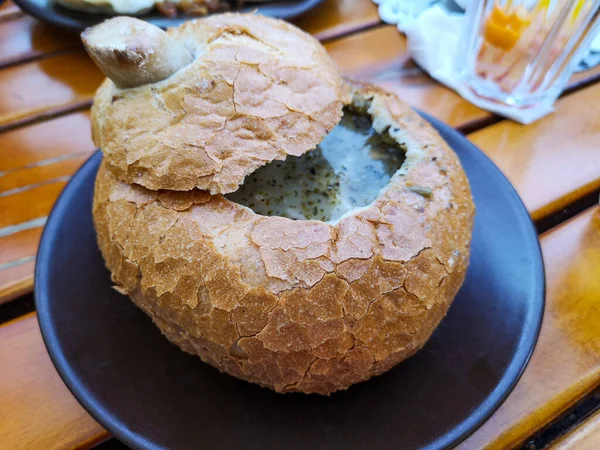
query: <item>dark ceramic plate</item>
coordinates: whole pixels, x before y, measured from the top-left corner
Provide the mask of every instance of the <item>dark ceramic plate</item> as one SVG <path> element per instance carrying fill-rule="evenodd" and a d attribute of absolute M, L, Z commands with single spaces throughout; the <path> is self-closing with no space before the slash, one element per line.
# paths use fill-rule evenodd
<path fill-rule="evenodd" d="M 35 288 L 39 321 L 49 353 L 66 384 L 91 415 L 117 437 L 132 447 L 183 449 L 340 449 L 381 449 L 442 448 L 458 443 L 481 425 L 506 398 L 526 366 L 538 336 L 544 307 L 544 271 L 537 235 L 526 210 L 512 186 L 490 160 L 462 136 L 444 124 L 427 117 L 457 153 L 469 177 L 477 209 L 469 270 L 464 284 L 448 314 L 423 350 L 386 374 L 327 397 L 294 394 L 280 395 L 221 373 L 170 344 L 142 311 L 111 288 L 110 278 L 97 247 L 91 212 L 94 178 L 102 156 L 97 152 L 75 175 L 58 200 L 44 231 L 37 260 Z"/>
<path fill-rule="evenodd" d="M 104 21 L 113 15 L 95 14 L 71 10 L 54 4 L 53 0 L 13 0 L 20 8 L 37 19 L 62 27 L 80 31 L 88 27 Z M 240 12 L 249 12 L 254 11 L 263 15 L 288 20 L 298 16 L 310 10 L 324 0 L 276 0 L 274 1 L 247 4 Z M 166 18 L 155 10 L 147 14 L 137 17 L 160 27 L 164 28 L 177 26 L 186 21 L 195 18 L 181 14 L 174 18 Z"/>

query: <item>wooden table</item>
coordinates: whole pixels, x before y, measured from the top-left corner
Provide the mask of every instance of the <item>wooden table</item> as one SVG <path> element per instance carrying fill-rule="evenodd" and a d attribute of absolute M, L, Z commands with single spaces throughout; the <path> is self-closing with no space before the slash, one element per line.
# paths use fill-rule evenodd
<path fill-rule="evenodd" d="M 562 211 L 580 207 L 600 190 L 600 82 L 600 68 L 572 77 L 567 93 L 558 101 L 556 113 L 530 126 L 521 126 L 477 108 L 423 74 L 409 59 L 405 38 L 393 27 L 381 24 L 375 6 L 368 0 L 326 0 L 321 6 L 295 23 L 320 39 L 345 74 L 371 81 L 399 94 L 404 100 L 461 130 L 502 169 L 518 190 L 534 220 L 547 231 L 541 235 L 547 278 L 547 305 L 540 339 L 530 363 L 513 393 L 495 414 L 459 448 L 504 448 L 518 446 L 600 385 L 600 208 L 594 205 L 564 222 Z M 32 291 L 35 253 L 47 215 L 61 189 L 94 148 L 90 138 L 89 106 L 102 76 L 83 51 L 77 36 L 37 22 L 8 1 L 0 7 L 0 304 Z M 78 404 L 61 381 L 51 363 L 42 341 L 34 312 L 0 326 L 0 449 L 87 448 L 110 437 Z M 556 448 L 576 448 L 582 442 L 599 449 L 600 418 L 597 414 L 555 443 Z"/>

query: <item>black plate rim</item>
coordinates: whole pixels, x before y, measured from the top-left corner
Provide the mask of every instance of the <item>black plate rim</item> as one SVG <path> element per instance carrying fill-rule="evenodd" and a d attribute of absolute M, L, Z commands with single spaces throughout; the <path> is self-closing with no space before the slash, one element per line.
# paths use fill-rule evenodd
<path fill-rule="evenodd" d="M 501 380 L 485 401 L 480 404 L 473 413 L 450 433 L 432 442 L 431 448 L 451 448 L 465 440 L 483 425 L 505 401 L 512 392 L 526 369 L 537 344 L 543 322 L 546 299 L 546 281 L 544 260 L 538 233 L 534 223 L 523 201 L 510 181 L 491 159 L 461 133 L 438 119 L 422 111 L 418 111 L 420 115 L 437 128 L 461 138 L 466 146 L 479 153 L 492 168 L 498 171 L 509 192 L 526 213 L 529 232 L 536 243 L 535 250 L 539 257 L 534 263 L 542 281 L 539 294 L 540 298 L 537 310 L 532 312 L 532 316 L 529 320 L 538 320 L 532 334 L 521 340 L 515 355 Z M 505 384 L 505 392 L 498 393 L 499 388 Z M 521 356 L 521 364 L 515 364 L 517 356 Z M 514 373 L 512 381 L 507 380 L 510 373 Z M 524 345 L 530 347 L 522 354 Z M 487 406 L 487 411 L 482 409 Z M 527 326 L 532 324 L 528 321 Z"/>
<path fill-rule="evenodd" d="M 255 12 L 262 15 L 263 11 L 267 11 L 264 15 L 289 20 L 299 16 L 311 10 L 323 2 L 325 0 L 297 0 L 295 5 L 291 6 L 277 5 L 277 0 L 258 3 L 254 6 L 246 7 L 239 11 L 243 13 Z M 93 24 L 83 24 L 80 20 L 75 17 L 71 17 L 66 13 L 61 13 L 59 10 L 53 14 L 47 14 L 48 7 L 41 7 L 29 0 L 14 0 L 14 3 L 21 8 L 24 12 L 41 21 L 60 27 L 79 32 Z M 73 11 L 74 14 L 88 15 L 91 18 L 98 17 L 95 23 L 99 23 L 109 18 L 119 16 L 119 14 L 107 14 L 87 13 L 83 11 Z M 172 22 L 172 26 L 176 26 L 188 20 L 200 19 L 201 17 L 180 17 L 172 19 L 164 18 L 166 22 Z M 148 21 L 146 15 L 134 16 L 142 20 Z M 280 12 L 273 14 L 267 12 L 273 8 Z M 65 11 L 69 11 L 65 7 Z"/>
<path fill-rule="evenodd" d="M 458 425 L 431 443 L 427 448 L 435 449 L 450 448 L 465 440 L 485 423 L 502 404 L 510 394 L 520 379 L 529 362 L 537 343 L 542 325 L 545 307 L 546 282 L 543 256 L 536 228 L 523 202 L 513 186 L 492 160 L 459 132 L 428 114 L 418 111 L 424 118 L 437 128 L 457 137 L 468 147 L 479 154 L 493 170 L 498 171 L 508 191 L 527 215 L 528 231 L 537 244 L 534 248 L 538 256 L 533 263 L 540 276 L 541 283 L 539 287 L 537 307 L 532 308 L 530 317 L 523 318 L 528 328 L 534 327 L 528 333 L 524 333 L 516 348 L 514 355 L 501 379 L 485 400 L 478 405 L 473 412 Z M 114 419 L 82 384 L 70 367 L 63 353 L 55 330 L 49 317 L 47 279 L 43 274 L 45 262 L 50 256 L 45 237 L 52 234 L 64 206 L 62 202 L 69 190 L 74 188 L 77 175 L 81 173 L 101 155 L 100 150 L 96 150 L 79 169 L 62 191 L 51 211 L 41 237 L 36 261 L 34 291 L 35 304 L 42 337 L 51 359 L 62 380 L 77 400 L 90 415 L 112 434 L 132 448 L 151 449 L 158 449 L 162 448 L 145 439 Z"/>

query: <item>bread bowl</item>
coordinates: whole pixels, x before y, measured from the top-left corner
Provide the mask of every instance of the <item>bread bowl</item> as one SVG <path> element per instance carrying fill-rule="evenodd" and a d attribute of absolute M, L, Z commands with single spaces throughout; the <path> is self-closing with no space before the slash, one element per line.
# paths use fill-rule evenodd
<path fill-rule="evenodd" d="M 467 180 L 455 154 L 426 122 L 394 95 L 365 83 L 343 80 L 319 43 L 290 25 L 253 15 L 223 15 L 204 19 L 169 32 L 168 44 L 191 49 L 194 62 L 181 62 L 160 74 L 161 81 L 137 72 L 136 58 L 127 58 L 119 75 L 141 86 L 119 88 L 109 79 L 98 90 L 93 109 L 93 136 L 105 155 L 96 180 L 93 214 L 99 245 L 117 290 L 130 296 L 172 342 L 222 371 L 276 391 L 328 394 L 387 371 L 420 349 L 446 313 L 466 274 L 474 209 Z M 254 120 L 251 126 L 231 129 L 212 140 L 198 140 L 209 127 L 180 127 L 180 123 L 200 123 L 210 110 L 207 100 L 196 110 L 181 107 L 186 97 L 179 92 L 203 93 L 227 113 L 227 101 L 235 103 L 234 112 L 224 122 Z M 344 147 L 348 157 L 372 158 L 372 164 L 356 164 L 358 172 L 350 174 L 336 169 L 334 146 L 344 133 L 357 131 L 351 139 L 365 139 L 360 145 Z M 238 84 L 229 79 L 236 92 L 204 89 L 233 74 L 264 65 L 271 82 L 266 91 L 258 81 Z M 207 169 L 190 155 L 203 155 L 208 142 L 215 142 L 221 163 Z M 111 73 L 112 58 L 93 41 L 84 42 L 105 72 Z M 293 191 L 278 191 L 278 180 L 265 181 L 265 176 L 281 171 L 281 179 L 301 190 L 296 203 L 285 200 Z M 298 167 L 315 167 L 314 177 L 298 182 Z M 331 170 L 323 175 L 313 162 L 324 155 Z M 224 29 L 228 37 L 216 47 L 208 36 L 223 36 Z M 352 181 L 364 175 L 367 181 L 353 190 Z M 274 188 L 258 194 L 255 188 L 269 185 Z M 151 54 L 170 53 L 158 45 Z M 352 128 L 349 117 L 363 125 Z M 203 52 L 192 50 L 201 41 Z M 363 196 L 351 201 L 357 190 Z M 164 134 L 173 126 L 177 133 Z"/>

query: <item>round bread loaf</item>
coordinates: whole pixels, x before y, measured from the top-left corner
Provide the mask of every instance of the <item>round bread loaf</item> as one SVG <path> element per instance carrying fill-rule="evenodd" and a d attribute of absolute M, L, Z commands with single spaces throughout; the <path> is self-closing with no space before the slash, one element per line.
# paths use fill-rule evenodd
<path fill-rule="evenodd" d="M 215 194 L 235 191 L 247 175 L 267 163 L 291 155 L 298 156 L 314 148 L 340 120 L 344 98 L 339 72 L 317 40 L 286 22 L 251 14 L 223 14 L 189 22 L 164 32 L 136 19 L 124 18 L 109 21 L 89 31 L 82 36 L 91 57 L 109 77 L 97 91 L 92 112 L 93 142 L 103 150 L 106 165 L 117 178 L 155 190 L 164 189 L 183 191 L 198 188 Z M 185 52 L 191 55 L 187 64 Z"/>
<path fill-rule="evenodd" d="M 97 177 L 93 211 L 99 244 L 117 289 L 128 296 L 150 316 L 170 341 L 228 374 L 281 392 L 330 393 L 384 372 L 421 348 L 444 316 L 467 272 L 474 207 L 465 175 L 456 156 L 430 126 L 394 95 L 365 84 L 346 83 L 337 100 L 311 104 L 324 119 L 308 123 L 303 112 L 289 116 L 298 118 L 301 132 L 312 129 L 317 138 L 310 141 L 313 147 L 340 114 L 342 98 L 348 110 L 370 115 L 374 130 L 406 151 L 404 163 L 372 203 L 348 212 L 337 221 L 293 220 L 277 216 L 261 216 L 217 193 L 193 189 L 184 192 L 155 191 L 122 180 L 155 186 L 170 178 L 172 159 L 162 175 L 139 161 L 156 161 L 155 148 L 142 136 L 138 142 L 124 127 L 123 117 L 132 117 L 136 101 L 148 121 L 135 121 L 138 131 L 171 126 L 162 109 L 176 110 L 186 101 L 186 92 L 199 92 L 193 87 L 192 78 L 202 91 L 202 79 L 189 72 L 175 76 L 184 85 L 180 90 L 176 82 L 168 80 L 173 96 L 153 95 L 153 87 L 132 93 L 130 112 L 124 107 L 117 114 L 100 119 L 123 100 L 113 100 L 114 86 L 105 83 L 99 94 L 100 105 L 95 107 L 96 141 L 109 147 Z M 233 65 L 238 76 L 244 69 L 235 64 L 218 65 L 225 83 L 213 87 L 228 92 L 221 97 L 229 111 L 228 95 L 254 95 L 252 86 L 231 90 L 231 73 L 224 69 Z M 320 63 L 306 70 L 322 74 L 332 82 L 324 91 L 336 95 L 335 72 L 319 50 Z M 204 133 L 202 126 L 179 128 L 179 141 L 172 141 L 172 152 Z M 124 166 L 117 157 L 115 142 L 121 142 L 122 151 L 129 154 L 128 141 L 137 156 Z M 212 175 L 203 176 L 202 188 L 215 187 L 225 165 Z M 309 150 L 307 144 L 260 160 L 262 163 L 286 153 L 294 155 Z M 178 189 L 198 185 L 198 179 L 185 175 Z M 306 112 L 300 87 L 289 95 Z M 245 47 L 238 54 L 249 60 L 252 53 Z M 255 107 L 267 122 L 263 102 Z M 242 176 L 221 185 L 229 186 L 242 181 Z M 267 97 L 279 103 L 281 91 Z M 275 22 L 264 19 L 270 34 Z M 127 133 L 128 139 L 118 138 L 118 131 Z M 153 158 L 146 160 L 143 145 Z M 228 115 L 214 112 L 218 120 Z M 137 178 L 134 171 L 145 166 Z M 261 135 L 250 132 L 249 140 Z"/>

